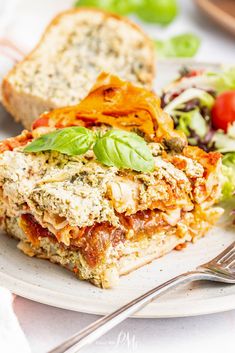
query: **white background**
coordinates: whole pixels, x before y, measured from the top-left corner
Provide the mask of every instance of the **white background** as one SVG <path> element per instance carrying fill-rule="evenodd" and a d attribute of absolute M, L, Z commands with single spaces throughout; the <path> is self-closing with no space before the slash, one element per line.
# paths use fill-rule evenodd
<path fill-rule="evenodd" d="M 225 313 L 189 318 L 167 319 L 130 319 L 123 323 L 92 345 L 83 352 L 95 353 L 118 352 L 149 352 L 162 352 L 166 353 L 173 352 L 214 352 L 235 353 L 235 311 Z M 33 353 L 44 353 L 50 348 L 62 341 L 70 335 L 95 320 L 97 316 L 68 311 L 47 306 L 17 297 L 15 303 L 15 309 L 21 325 L 30 343 Z M 167 28 L 162 29 L 150 26 L 144 28 L 153 36 L 162 38 L 184 32 L 193 32 L 200 36 L 202 43 L 197 59 L 201 61 L 235 62 L 235 38 L 217 26 L 197 9 L 190 0 L 180 0 L 181 10 L 176 21 Z M 58 0 L 33 0 L 18 1 L 18 6 L 12 1 L 13 6 L 8 19 L 7 31 L 0 20 L 0 35 L 6 34 L 20 46 L 23 51 L 27 52 L 37 40 L 43 28 L 50 18 L 58 11 L 69 6 L 72 1 Z M 4 71 L 9 64 L 4 58 L 0 57 L 0 72 Z M 0 0 L 0 15 L 2 10 L 8 1 Z"/>

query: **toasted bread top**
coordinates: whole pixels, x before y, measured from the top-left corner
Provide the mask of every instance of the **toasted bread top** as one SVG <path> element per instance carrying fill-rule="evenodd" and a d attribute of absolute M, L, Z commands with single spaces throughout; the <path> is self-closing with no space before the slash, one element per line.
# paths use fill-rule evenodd
<path fill-rule="evenodd" d="M 66 11 L 60 14 L 49 24 L 36 48 L 22 61 L 16 65 L 4 79 L 2 85 L 3 104 L 17 120 L 24 122 L 24 115 L 36 113 L 67 105 L 75 104 L 85 97 L 101 71 L 109 72 L 117 75 L 126 80 L 150 89 L 152 86 L 155 72 L 154 49 L 152 42 L 138 26 L 125 18 L 99 10 L 88 8 L 80 8 Z M 33 121 L 38 116 L 31 116 Z"/>

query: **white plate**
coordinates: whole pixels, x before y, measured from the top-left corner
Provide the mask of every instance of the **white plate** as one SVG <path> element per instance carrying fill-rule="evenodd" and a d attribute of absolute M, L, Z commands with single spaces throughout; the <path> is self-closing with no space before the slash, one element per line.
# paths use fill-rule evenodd
<path fill-rule="evenodd" d="M 235 239 L 234 230 L 224 224 L 215 228 L 204 238 L 195 244 L 191 244 L 185 249 L 179 252 L 175 251 L 132 273 L 121 278 L 119 287 L 109 290 L 101 290 L 88 283 L 77 280 L 72 273 L 60 267 L 43 260 L 27 257 L 16 248 L 16 241 L 1 234 L 0 239 L 0 284 L 10 289 L 19 295 L 42 303 L 77 311 L 96 314 L 106 314 L 146 291 L 180 273 L 193 269 L 198 265 L 211 259 Z M 197 315 L 235 309 L 235 286 L 203 282 L 198 282 L 191 285 L 182 287 L 160 298 L 143 309 L 134 316 L 138 317 L 173 317 Z M 158 75 L 157 88 L 164 85 L 176 76 L 178 69 L 182 66 L 182 62 L 176 61 L 158 63 Z M 13 135 L 22 128 L 18 125 L 14 124 L 9 116 L 2 109 L 0 112 L 1 138 Z M 200 64 L 191 62 L 190 66 L 194 68 L 207 67 L 218 70 L 218 64 Z"/>

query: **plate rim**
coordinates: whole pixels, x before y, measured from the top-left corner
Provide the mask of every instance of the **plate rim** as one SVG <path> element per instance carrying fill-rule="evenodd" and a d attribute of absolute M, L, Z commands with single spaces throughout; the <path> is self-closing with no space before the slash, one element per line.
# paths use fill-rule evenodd
<path fill-rule="evenodd" d="M 54 290 L 31 284 L 23 280 L 18 279 L 2 272 L 0 272 L 0 280 L 4 280 L 4 285 L 15 294 L 27 299 L 43 304 L 67 310 L 89 314 L 98 315 L 105 315 L 117 309 L 108 304 L 99 307 L 102 309 L 98 310 L 94 302 L 90 302 L 88 308 L 83 298 L 80 298 L 80 303 L 76 302 L 73 306 L 69 300 L 69 297 L 74 298 L 74 296 L 68 294 L 64 294 Z M 182 311 L 182 306 L 180 306 L 180 311 L 177 306 L 176 309 L 173 309 L 174 303 L 167 303 L 167 309 L 165 308 L 161 311 L 160 305 L 155 301 L 152 302 L 140 311 L 130 317 L 143 319 L 146 318 L 150 319 L 157 318 L 168 318 L 187 317 L 204 315 L 223 312 L 235 309 L 235 293 L 226 295 L 226 301 L 224 296 L 213 298 L 194 299 L 185 302 Z M 227 286 L 227 283 L 222 285 Z"/>

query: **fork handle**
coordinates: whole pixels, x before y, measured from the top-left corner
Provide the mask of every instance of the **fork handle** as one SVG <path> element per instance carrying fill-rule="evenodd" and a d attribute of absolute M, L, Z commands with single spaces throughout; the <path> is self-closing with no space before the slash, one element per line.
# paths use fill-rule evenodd
<path fill-rule="evenodd" d="M 115 311 L 99 319 L 85 328 L 68 339 L 63 343 L 47 353 L 73 353 L 77 352 L 85 346 L 93 342 L 117 325 L 136 312 L 161 295 L 165 293 L 171 289 L 179 285 L 198 280 L 208 279 L 208 274 L 198 271 L 191 271 L 177 276 L 158 286 L 131 301 Z"/>

